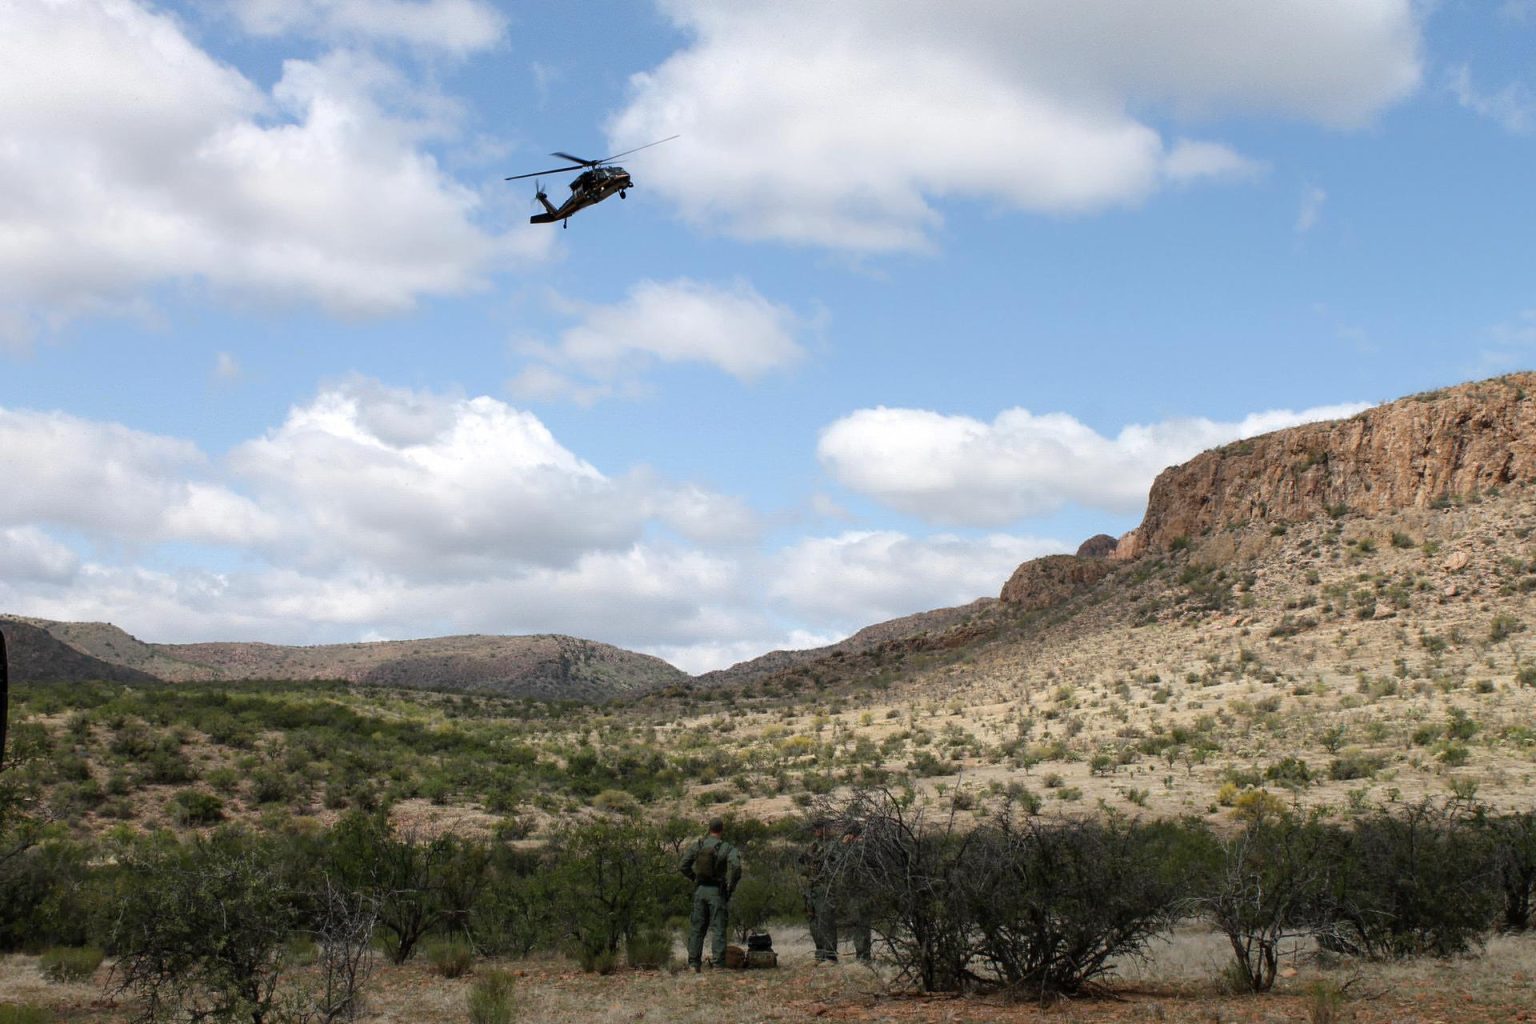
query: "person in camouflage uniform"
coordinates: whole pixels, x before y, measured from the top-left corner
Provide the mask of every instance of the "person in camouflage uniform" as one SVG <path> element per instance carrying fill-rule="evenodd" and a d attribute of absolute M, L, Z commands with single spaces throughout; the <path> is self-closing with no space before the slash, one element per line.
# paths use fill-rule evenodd
<path fill-rule="evenodd" d="M 829 838 L 830 821 L 818 819 L 812 824 L 812 841 L 802 853 L 800 859 L 804 890 L 804 897 L 811 937 L 815 946 L 815 959 L 817 963 L 835 963 L 837 959 L 837 934 L 834 892 L 836 876 L 837 847 Z"/>
<path fill-rule="evenodd" d="M 713 929 L 712 964 L 719 967 L 724 964 L 729 915 L 729 899 L 740 880 L 742 870 L 740 852 L 735 846 L 723 839 L 723 820 L 716 818 L 709 822 L 707 835 L 700 838 L 684 850 L 678 865 L 681 873 L 695 884 L 690 921 L 691 926 L 687 949 L 689 966 L 696 972 L 701 971 L 703 946 L 706 932 Z"/>
<path fill-rule="evenodd" d="M 801 856 L 807 914 L 817 964 L 830 964 L 838 962 L 839 923 L 849 925 L 856 957 L 860 963 L 872 963 L 872 926 L 868 902 L 859 886 L 859 873 L 847 870 L 863 853 L 857 845 L 862 839 L 862 827 L 856 822 L 848 823 L 840 839 L 833 839 L 833 822 L 819 818 L 813 825 L 813 841 Z"/>
<path fill-rule="evenodd" d="M 840 871 L 838 900 L 844 921 L 849 924 L 856 958 L 861 963 L 872 964 L 872 916 L 869 898 L 861 883 L 863 876 L 857 869 Z M 842 847 L 841 855 L 845 864 L 857 864 L 862 855 L 863 827 L 856 821 L 848 824 L 841 839 Z"/>

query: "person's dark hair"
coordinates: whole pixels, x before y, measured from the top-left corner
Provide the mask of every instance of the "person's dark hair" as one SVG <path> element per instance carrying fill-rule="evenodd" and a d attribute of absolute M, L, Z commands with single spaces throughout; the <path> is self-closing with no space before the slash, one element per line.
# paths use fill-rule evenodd
<path fill-rule="evenodd" d="M 723 819 L 717 817 L 710 820 L 708 824 L 708 832 L 715 834 L 722 833 L 724 826 Z"/>

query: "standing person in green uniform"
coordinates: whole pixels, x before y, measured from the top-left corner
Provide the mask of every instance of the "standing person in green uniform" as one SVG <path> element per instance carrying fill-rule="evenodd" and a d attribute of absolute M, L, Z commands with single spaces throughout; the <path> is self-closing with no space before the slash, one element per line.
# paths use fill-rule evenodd
<path fill-rule="evenodd" d="M 741 877 L 741 859 L 739 849 L 723 839 L 723 820 L 716 818 L 709 822 L 707 835 L 697 840 L 685 850 L 679 862 L 679 871 L 695 884 L 690 921 L 691 927 L 687 948 L 689 965 L 696 973 L 702 969 L 702 952 L 706 930 L 713 929 L 712 964 L 718 967 L 724 965 L 729 912 L 729 900 Z"/>
<path fill-rule="evenodd" d="M 815 946 L 815 961 L 819 964 L 837 963 L 837 933 L 834 885 L 836 878 L 836 845 L 828 838 L 831 824 L 827 819 L 816 819 L 812 826 L 812 841 L 802 854 L 800 860 L 804 886 L 804 895 L 810 933 Z"/>
<path fill-rule="evenodd" d="M 843 871 L 841 875 L 842 890 L 839 901 L 843 906 L 843 913 L 850 927 L 856 958 L 860 963 L 869 964 L 873 962 L 872 943 L 872 924 L 868 893 L 864 887 L 862 875 L 857 871 Z M 862 854 L 863 826 L 855 820 L 846 826 L 841 842 L 843 847 L 842 854 L 845 859 L 857 863 Z"/>

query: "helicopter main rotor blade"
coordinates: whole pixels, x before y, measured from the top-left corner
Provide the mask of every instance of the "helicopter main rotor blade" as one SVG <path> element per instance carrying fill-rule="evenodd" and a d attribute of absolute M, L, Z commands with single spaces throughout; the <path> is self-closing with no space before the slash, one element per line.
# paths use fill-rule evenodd
<path fill-rule="evenodd" d="M 562 158 L 573 161 L 578 164 L 584 166 L 595 166 L 603 162 L 602 160 L 587 160 L 571 154 L 557 151 L 550 154 Z"/>
<path fill-rule="evenodd" d="M 577 165 L 567 166 L 544 170 L 518 175 L 506 177 L 504 180 L 516 180 L 529 178 L 547 174 L 561 173 L 567 171 L 574 170 L 587 165 L 578 163 Z"/>
<path fill-rule="evenodd" d="M 593 163 L 598 164 L 605 163 L 639 151 L 681 137 L 676 134 L 675 135 L 625 151 L 611 155 Z M 566 154 L 557 153 L 552 155 L 564 156 L 569 159 L 575 159 Z"/>

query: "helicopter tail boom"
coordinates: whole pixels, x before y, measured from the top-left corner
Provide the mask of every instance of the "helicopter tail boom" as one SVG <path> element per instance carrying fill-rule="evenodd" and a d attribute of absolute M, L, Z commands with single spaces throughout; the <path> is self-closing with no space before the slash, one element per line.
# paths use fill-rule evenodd
<path fill-rule="evenodd" d="M 545 213 L 533 215 L 530 219 L 530 223 L 536 224 L 543 223 L 552 223 L 558 219 L 558 210 L 549 201 L 542 189 L 536 192 L 535 198 L 544 207 Z"/>

